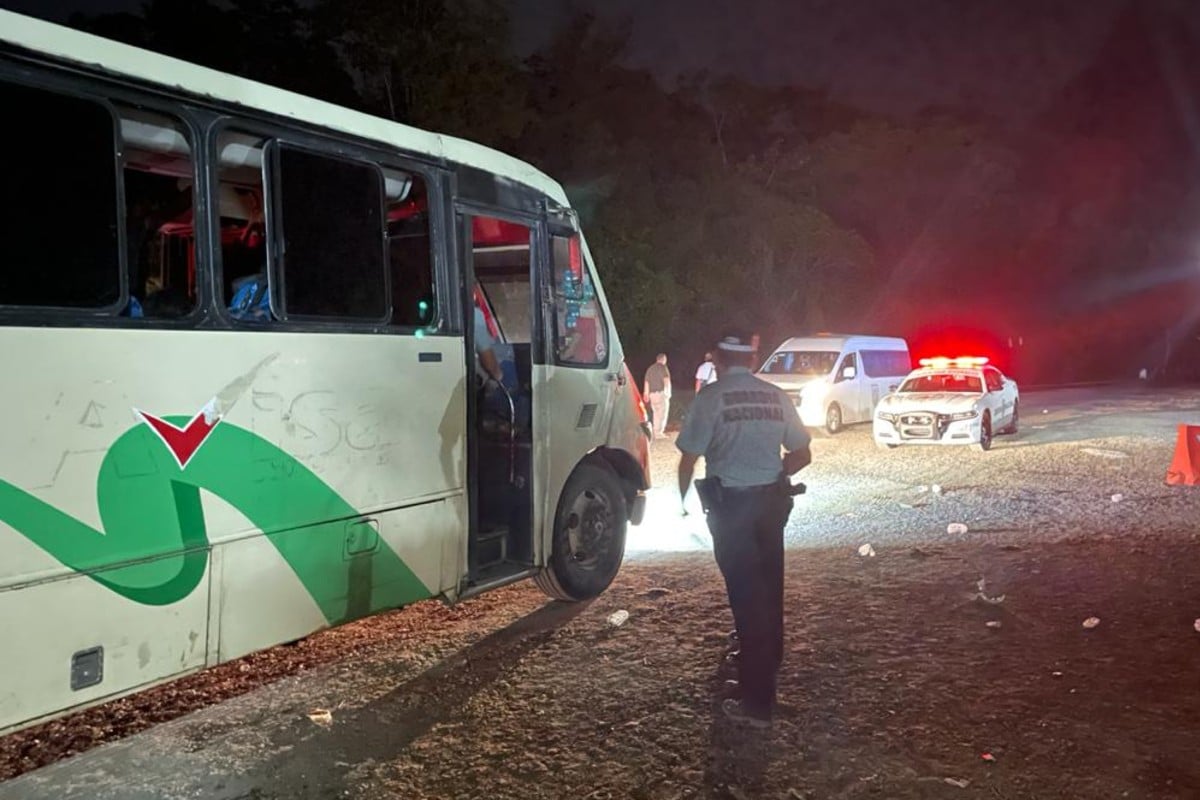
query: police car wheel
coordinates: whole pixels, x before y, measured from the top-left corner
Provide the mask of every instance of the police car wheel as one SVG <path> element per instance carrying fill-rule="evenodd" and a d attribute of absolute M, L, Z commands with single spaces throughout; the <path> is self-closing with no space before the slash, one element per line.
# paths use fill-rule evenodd
<path fill-rule="evenodd" d="M 978 444 L 981 450 L 986 452 L 991 449 L 992 443 L 992 428 L 990 412 L 985 412 L 981 422 L 980 437 Z"/>
<path fill-rule="evenodd" d="M 614 578 L 623 559 L 628 515 L 625 494 L 617 477 L 609 468 L 592 463 L 585 463 L 577 467 L 567 482 L 559 501 L 549 563 L 536 577 L 536 583 L 545 593 L 556 599 L 574 601 L 589 599 L 602 593 Z"/>
<path fill-rule="evenodd" d="M 842 412 L 838 403 L 831 403 L 827 410 L 825 428 L 828 433 L 832 435 L 841 431 L 843 426 Z"/>

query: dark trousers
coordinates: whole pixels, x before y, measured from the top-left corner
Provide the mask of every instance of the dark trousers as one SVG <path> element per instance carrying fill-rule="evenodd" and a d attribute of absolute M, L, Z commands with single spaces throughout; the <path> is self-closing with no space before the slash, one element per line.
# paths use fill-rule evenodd
<path fill-rule="evenodd" d="M 719 506 L 709 510 L 707 522 L 713 538 L 715 558 L 724 578 L 740 644 L 739 678 L 744 708 L 753 715 L 769 717 L 775 702 L 776 676 L 783 654 L 783 533 L 792 505 L 792 499 L 777 489 L 741 491 L 726 488 Z"/>

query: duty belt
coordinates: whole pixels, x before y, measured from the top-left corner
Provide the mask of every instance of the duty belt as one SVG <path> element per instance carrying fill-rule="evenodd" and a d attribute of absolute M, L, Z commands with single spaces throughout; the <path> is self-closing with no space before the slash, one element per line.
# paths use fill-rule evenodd
<path fill-rule="evenodd" d="M 773 483 L 751 486 L 729 486 L 722 483 L 722 487 L 724 491 L 735 493 L 751 493 L 773 491 L 779 491 L 781 487 L 779 481 Z"/>

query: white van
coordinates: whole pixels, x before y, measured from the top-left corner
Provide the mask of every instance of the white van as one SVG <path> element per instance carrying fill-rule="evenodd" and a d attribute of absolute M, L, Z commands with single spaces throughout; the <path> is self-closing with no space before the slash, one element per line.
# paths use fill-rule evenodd
<path fill-rule="evenodd" d="M 792 397 L 806 426 L 823 427 L 831 434 L 839 432 L 847 424 L 871 421 L 873 412 L 880 399 L 895 389 L 912 368 L 908 345 L 903 338 L 822 333 L 812 336 L 791 338 L 779 346 L 758 371 L 758 377 L 780 386 Z"/>

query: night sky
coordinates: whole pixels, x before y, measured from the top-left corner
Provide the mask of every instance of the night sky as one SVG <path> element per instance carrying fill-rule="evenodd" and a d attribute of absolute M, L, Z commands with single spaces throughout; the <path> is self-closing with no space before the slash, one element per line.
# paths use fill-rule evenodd
<path fill-rule="evenodd" d="M 1124 1 L 1096 0 L 1083 3 L 1066 0 L 1005 0 L 973 3 L 954 0 L 858 0 L 726 2 L 609 0 L 589 3 L 603 18 L 629 17 L 633 22 L 630 61 L 664 74 L 728 70 L 763 83 L 800 85 L 830 90 L 836 97 L 872 109 L 906 112 L 927 105 L 961 105 L 1025 117 L 1035 112 L 1096 53 Z M 526 7 L 545 6 L 537 0 L 527 0 Z"/>

